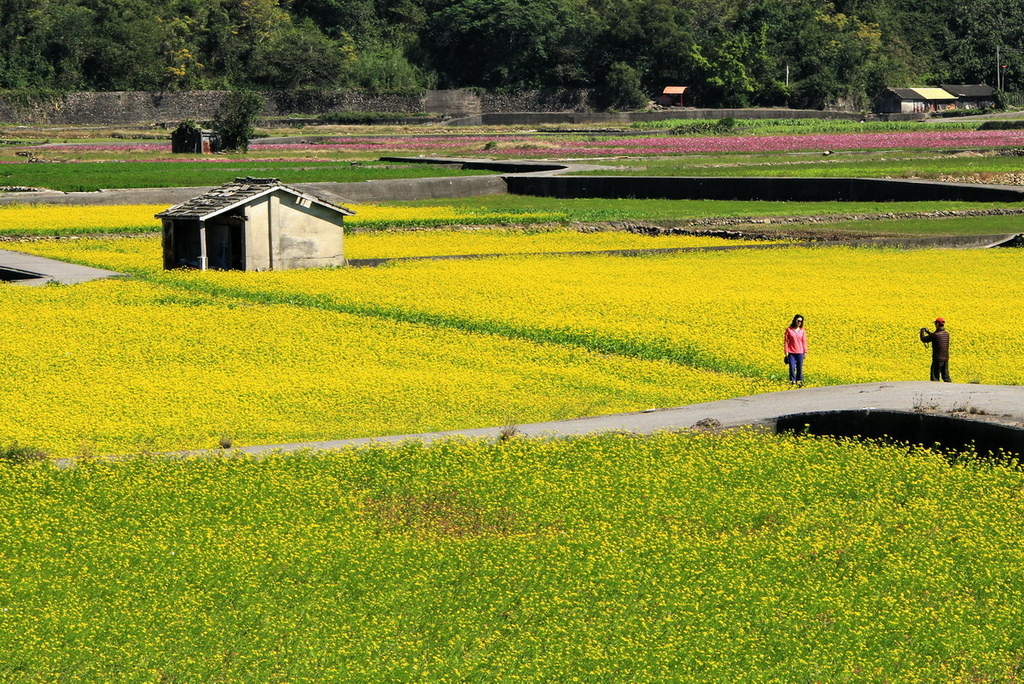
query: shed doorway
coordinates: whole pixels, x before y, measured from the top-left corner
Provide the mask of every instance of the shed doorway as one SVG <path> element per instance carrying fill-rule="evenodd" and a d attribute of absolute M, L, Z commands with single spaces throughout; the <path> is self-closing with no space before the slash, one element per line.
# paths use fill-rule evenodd
<path fill-rule="evenodd" d="M 244 222 L 240 219 L 226 219 L 213 222 L 208 222 L 206 226 L 208 258 L 208 267 L 217 270 L 245 270 L 245 255 Z"/>

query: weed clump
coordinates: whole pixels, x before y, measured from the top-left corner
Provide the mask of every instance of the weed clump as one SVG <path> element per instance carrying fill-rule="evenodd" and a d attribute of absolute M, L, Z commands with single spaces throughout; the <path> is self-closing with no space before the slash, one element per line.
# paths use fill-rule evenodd
<path fill-rule="evenodd" d="M 0 463 L 20 464 L 44 460 L 47 456 L 47 453 L 33 446 L 20 443 L 16 439 L 4 444 L 0 444 Z"/>

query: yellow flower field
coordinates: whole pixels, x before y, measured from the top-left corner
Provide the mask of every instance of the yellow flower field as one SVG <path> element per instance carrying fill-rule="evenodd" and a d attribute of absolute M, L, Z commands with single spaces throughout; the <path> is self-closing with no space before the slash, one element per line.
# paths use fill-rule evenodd
<path fill-rule="evenodd" d="M 1024 295 L 1018 251 L 903 251 L 843 248 L 691 253 L 645 258 L 587 257 L 517 257 L 447 262 L 400 263 L 377 269 L 334 269 L 260 273 L 161 271 L 156 238 L 21 243 L 23 250 L 138 274 L 154 283 L 110 282 L 70 288 L 1 287 L 0 347 L 9 359 L 3 370 L 12 435 L 59 444 L 60 453 L 74 452 L 80 440 L 97 440 L 99 451 L 209 446 L 221 432 L 233 433 L 243 443 L 384 434 L 518 422 L 682 404 L 779 388 L 783 377 L 781 333 L 795 312 L 806 316 L 810 347 L 806 370 L 809 384 L 926 379 L 930 353 L 917 339 L 917 329 L 945 316 L 953 339 L 951 369 L 955 381 L 1006 384 L 1024 383 L 1024 340 L 1017 332 L 1017 304 Z M 381 388 L 389 400 L 369 412 Z M 46 398 L 19 404 L 21 395 Z"/>
<path fill-rule="evenodd" d="M 549 222 L 563 220 L 565 215 L 557 213 L 531 212 L 517 213 L 513 212 L 469 211 L 449 206 L 396 206 L 369 204 L 348 204 L 347 207 L 354 211 L 355 215 L 346 219 L 346 224 L 356 227 L 423 226 L 436 226 L 464 224 L 496 224 L 524 222 L 528 223 Z"/>
<path fill-rule="evenodd" d="M 564 217 L 554 214 L 507 214 L 491 212 L 468 212 L 448 206 L 413 207 L 357 204 L 348 206 L 358 213 L 345 221 L 353 229 L 345 235 L 346 254 L 350 258 L 380 258 L 482 253 L 589 251 L 611 249 L 646 249 L 747 244 L 753 242 L 685 236 L 652 236 L 616 231 L 588 233 L 565 229 L 534 231 L 512 229 L 395 231 L 359 230 L 369 227 L 413 226 L 558 221 Z M 159 232 L 161 223 L 153 216 L 166 209 L 165 205 L 75 206 L 14 204 L 0 206 L 0 235 L 71 235 L 92 233 Z"/>
<path fill-rule="evenodd" d="M 35 204 L 0 205 L 0 235 L 47 235 L 85 233 L 125 232 L 129 229 L 144 231 L 159 231 L 161 222 L 154 218 L 155 214 L 166 209 L 168 205 L 126 205 L 94 206 Z"/>
<path fill-rule="evenodd" d="M 63 470 L 44 464 L 0 468 L 0 538 L 5 570 L 0 576 L 0 680 L 7 682 L 171 682 L 241 684 L 272 682 L 541 682 L 634 683 L 893 682 L 919 684 L 1016 681 L 1022 649 L 1018 628 L 1024 618 L 1024 551 L 1020 542 L 1024 473 L 1008 468 L 948 465 L 938 453 L 882 445 L 744 432 L 718 435 L 694 432 L 635 439 L 614 435 L 567 440 L 513 440 L 495 445 L 467 441 L 250 457 L 94 459 Z"/>
<path fill-rule="evenodd" d="M 0 205 L 0 235 L 64 235 L 103 232 L 156 232 L 160 230 L 160 221 L 153 216 L 169 207 L 164 204 L 89 206 L 27 203 Z M 357 213 L 345 221 L 348 225 L 358 228 L 385 228 L 393 226 L 438 226 L 463 224 L 492 224 L 554 222 L 565 219 L 563 214 L 538 212 L 518 213 L 485 211 L 475 212 L 442 205 L 436 206 L 413 207 L 361 204 L 346 205 Z"/>
<path fill-rule="evenodd" d="M 409 232 L 354 232 L 345 235 L 345 251 L 347 258 L 381 258 L 471 254 L 493 254 L 675 248 L 693 248 L 749 244 L 763 244 L 763 241 L 748 241 L 680 235 L 654 236 L 617 231 L 607 231 L 586 233 L 570 230 L 534 231 L 483 229 L 466 231 L 444 230 L 429 230 Z"/>
<path fill-rule="evenodd" d="M 490 426 L 633 410 L 724 398 L 768 389 L 767 383 L 668 364 L 601 355 L 575 348 L 538 344 L 291 306 L 248 304 L 131 280 L 106 280 L 70 287 L 31 288 L 0 284 L 0 402 L 5 407 L 0 423 L 0 442 L 13 439 L 40 447 L 56 456 L 216 447 L 221 436 L 231 437 L 237 446 Z"/>
<path fill-rule="evenodd" d="M 1024 297 L 1024 281 L 1019 277 L 1024 254 L 1016 250 L 978 251 L 903 251 L 844 248 L 818 249 L 795 248 L 766 251 L 682 254 L 647 258 L 583 257 L 525 257 L 471 261 L 417 263 L 372 270 L 299 271 L 258 274 L 173 275 L 182 282 L 208 279 L 248 291 L 326 295 L 338 302 L 436 314 L 533 329 L 576 331 L 634 342 L 697 348 L 712 367 L 741 367 L 765 377 L 782 377 L 782 332 L 795 313 L 805 315 L 810 343 L 806 369 L 808 381 L 833 383 L 926 379 L 930 353 L 918 340 L 918 329 L 942 315 L 953 338 L 951 368 L 955 381 L 1000 384 L 1024 384 L 1024 340 L 1019 333 L 1019 303 Z"/>

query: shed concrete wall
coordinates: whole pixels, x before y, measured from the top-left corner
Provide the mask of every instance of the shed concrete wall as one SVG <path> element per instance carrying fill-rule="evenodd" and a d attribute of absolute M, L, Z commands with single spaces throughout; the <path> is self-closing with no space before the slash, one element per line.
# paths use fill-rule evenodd
<path fill-rule="evenodd" d="M 343 228 L 337 222 L 337 215 L 325 207 L 286 193 L 273 193 L 247 205 L 246 246 L 246 270 L 283 270 L 299 268 L 314 268 L 344 265 Z"/>

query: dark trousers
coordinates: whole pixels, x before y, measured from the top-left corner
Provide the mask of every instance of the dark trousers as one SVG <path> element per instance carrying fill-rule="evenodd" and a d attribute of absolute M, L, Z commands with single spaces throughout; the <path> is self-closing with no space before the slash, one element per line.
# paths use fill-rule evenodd
<path fill-rule="evenodd" d="M 931 365 L 930 374 L 930 381 L 936 381 L 952 382 L 949 374 L 948 365 L 948 360 L 938 361 L 940 360 L 933 360 Z"/>
<path fill-rule="evenodd" d="M 791 353 L 787 355 L 789 367 L 789 377 L 791 383 L 802 383 L 803 379 L 802 368 L 803 370 L 804 354 L 802 353 Z"/>

